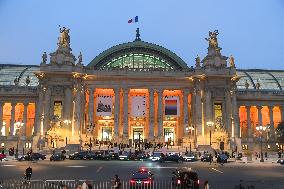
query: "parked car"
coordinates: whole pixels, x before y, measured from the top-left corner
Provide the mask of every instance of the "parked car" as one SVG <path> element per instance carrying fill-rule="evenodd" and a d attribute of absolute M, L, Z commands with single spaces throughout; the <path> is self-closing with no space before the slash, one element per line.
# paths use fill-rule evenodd
<path fill-rule="evenodd" d="M 136 172 L 132 174 L 130 182 L 130 189 L 134 189 L 143 188 L 151 189 L 153 186 L 153 182 L 154 178 L 153 176 L 154 174 L 147 170 L 143 168 L 141 169 L 140 169 Z"/>
<path fill-rule="evenodd" d="M 188 153 L 182 156 L 184 161 L 197 161 L 197 155 L 193 153 Z"/>
<path fill-rule="evenodd" d="M 156 162 L 154 161 L 159 161 L 160 159 L 164 154 L 161 152 L 154 152 L 149 158 L 150 160 Z"/>
<path fill-rule="evenodd" d="M 277 163 L 284 165 L 284 159 L 279 159 L 278 158 Z"/>
<path fill-rule="evenodd" d="M 162 156 L 159 161 L 160 163 L 167 162 L 171 162 L 182 163 L 183 161 L 183 160 L 182 156 L 181 156 L 177 154 L 172 154 L 174 155 L 170 155 Z"/>
<path fill-rule="evenodd" d="M 41 160 L 39 159 L 43 160 L 46 159 L 46 155 L 39 153 L 33 153 L 29 155 L 23 155 L 19 157 L 18 158 L 19 161 L 30 161 Z"/>
<path fill-rule="evenodd" d="M 208 153 L 201 155 L 201 161 L 206 162 L 210 162 L 210 154 L 206 154 Z"/>
<path fill-rule="evenodd" d="M 66 157 L 64 153 L 55 153 L 51 155 L 50 160 L 51 161 L 63 161 L 67 158 Z"/>
<path fill-rule="evenodd" d="M 83 158 L 83 159 L 88 160 L 95 160 L 99 158 L 98 152 L 94 151 L 88 151 Z"/>
<path fill-rule="evenodd" d="M 200 183 L 199 181 L 197 172 L 194 171 L 190 168 L 180 168 L 182 169 L 177 169 L 173 172 L 172 173 L 172 184 L 173 188 L 180 189 L 199 189 L 199 185 Z"/>
<path fill-rule="evenodd" d="M 219 154 L 217 157 L 217 163 L 227 163 L 228 158 L 227 155 L 223 154 Z"/>
<path fill-rule="evenodd" d="M 1 161 L 6 158 L 6 155 L 1 153 L 0 154 L 0 159 Z"/>
<path fill-rule="evenodd" d="M 80 151 L 78 152 L 73 153 L 75 154 L 70 154 L 69 157 L 70 160 L 83 160 L 88 152 L 86 151 Z"/>
<path fill-rule="evenodd" d="M 122 152 L 121 156 L 120 154 L 119 156 L 119 160 L 125 160 L 123 161 L 128 160 L 129 160 L 130 154 L 129 152 Z"/>

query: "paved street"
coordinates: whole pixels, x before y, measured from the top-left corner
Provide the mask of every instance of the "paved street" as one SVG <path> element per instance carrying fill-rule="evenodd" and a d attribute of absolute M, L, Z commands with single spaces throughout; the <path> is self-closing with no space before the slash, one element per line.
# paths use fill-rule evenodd
<path fill-rule="evenodd" d="M 223 166 L 216 164 L 209 165 L 209 163 L 199 162 L 187 162 L 179 164 L 175 163 L 163 163 L 144 161 L 94 161 L 72 160 L 65 160 L 67 161 L 55 162 L 51 162 L 48 160 L 33 162 L 28 162 L 6 161 L 0 163 L 0 179 L 14 179 L 22 177 L 26 168 L 30 165 L 33 169 L 33 175 L 32 179 L 36 180 L 40 179 L 53 180 L 71 180 L 75 179 L 82 180 L 88 179 L 89 180 L 103 181 L 110 180 L 114 174 L 119 174 L 122 180 L 129 180 L 131 173 L 141 167 L 145 167 L 152 171 L 155 175 L 155 180 L 170 180 L 172 171 L 177 167 L 191 167 L 197 171 L 201 181 L 208 180 L 211 182 L 221 182 L 221 181 L 233 183 L 238 183 L 240 179 L 250 181 L 258 181 L 277 182 L 284 178 L 284 166 L 274 163 L 268 162 L 261 164 L 260 163 L 242 164 L 233 162 L 226 164 Z"/>

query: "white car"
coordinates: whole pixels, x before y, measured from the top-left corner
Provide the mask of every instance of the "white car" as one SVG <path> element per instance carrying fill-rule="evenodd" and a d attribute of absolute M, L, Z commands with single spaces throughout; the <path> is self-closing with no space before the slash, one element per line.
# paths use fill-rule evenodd
<path fill-rule="evenodd" d="M 153 156 L 150 156 L 151 161 L 159 161 L 161 157 L 161 155 L 164 153 L 160 152 L 155 152 L 151 155 Z"/>

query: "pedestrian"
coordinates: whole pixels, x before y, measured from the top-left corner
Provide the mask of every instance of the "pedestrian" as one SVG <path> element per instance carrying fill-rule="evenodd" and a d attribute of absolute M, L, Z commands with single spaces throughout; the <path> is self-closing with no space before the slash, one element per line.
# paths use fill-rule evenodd
<path fill-rule="evenodd" d="M 210 152 L 209 158 L 210 164 L 210 166 L 213 160 L 213 157 L 211 153 Z"/>
<path fill-rule="evenodd" d="M 84 189 L 88 189 L 88 187 L 86 183 L 87 182 L 83 182 L 82 187 L 80 188 Z"/>
<path fill-rule="evenodd" d="M 113 188 L 117 189 L 121 189 L 121 182 L 117 174 L 115 176 Z"/>
<path fill-rule="evenodd" d="M 207 180 L 204 182 L 204 189 L 209 189 L 209 184 Z"/>
<path fill-rule="evenodd" d="M 26 170 L 25 175 L 27 180 L 30 181 L 32 174 L 32 168 L 29 166 Z"/>

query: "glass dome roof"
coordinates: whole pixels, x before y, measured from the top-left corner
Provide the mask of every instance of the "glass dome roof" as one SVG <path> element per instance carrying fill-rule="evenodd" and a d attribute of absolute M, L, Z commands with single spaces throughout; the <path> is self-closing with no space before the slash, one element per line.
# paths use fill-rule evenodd
<path fill-rule="evenodd" d="M 38 80 L 36 76 L 35 77 L 34 72 L 39 71 L 39 66 L 33 65 L 22 65 L 4 64 L 0 64 L 0 86 L 7 85 L 15 85 L 14 81 L 17 77 L 19 80 L 18 86 L 26 86 L 26 78 L 29 76 L 30 81 L 29 86 L 37 86 L 38 84 Z"/>
<path fill-rule="evenodd" d="M 260 85 L 260 89 L 263 90 L 281 90 L 284 86 L 284 70 L 264 70 L 254 69 L 250 69 L 248 70 L 237 70 L 237 75 L 241 77 L 237 83 L 238 90 L 239 89 L 245 89 L 245 83 L 247 82 L 249 85 L 248 89 L 256 89 L 256 84 L 259 83 Z"/>

